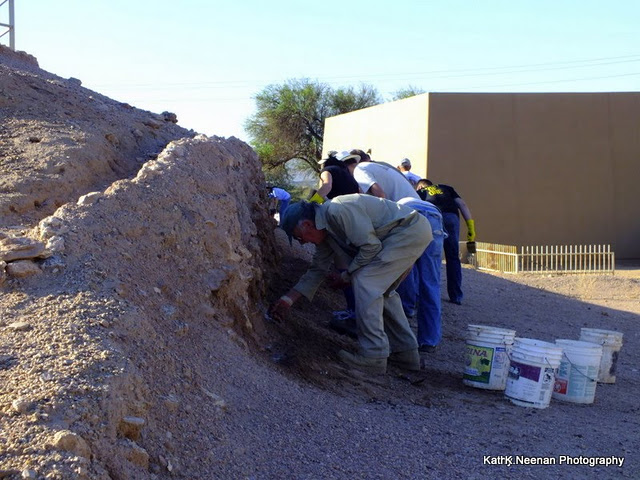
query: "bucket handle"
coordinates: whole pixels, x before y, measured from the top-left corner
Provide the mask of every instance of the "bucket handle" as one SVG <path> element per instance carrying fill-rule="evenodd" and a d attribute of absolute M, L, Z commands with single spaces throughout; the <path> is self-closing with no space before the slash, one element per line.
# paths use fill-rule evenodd
<path fill-rule="evenodd" d="M 552 369 L 556 370 L 558 368 L 556 367 L 555 367 L 549 362 L 548 357 L 547 358 L 545 355 L 544 360 Z M 510 362 L 512 362 L 512 360 L 511 356 L 507 353 L 507 356 Z M 582 375 L 582 372 L 578 372 L 581 373 Z M 564 351 L 563 354 L 564 356 Z M 570 361 L 569 363 L 571 363 Z"/>
<path fill-rule="evenodd" d="M 597 379 L 594 379 L 588 376 L 579 370 L 571 361 L 567 356 L 565 352 L 563 352 L 564 359 L 565 357 L 573 369 L 574 369 L 581 375 L 588 379 L 591 382 L 597 382 Z"/>

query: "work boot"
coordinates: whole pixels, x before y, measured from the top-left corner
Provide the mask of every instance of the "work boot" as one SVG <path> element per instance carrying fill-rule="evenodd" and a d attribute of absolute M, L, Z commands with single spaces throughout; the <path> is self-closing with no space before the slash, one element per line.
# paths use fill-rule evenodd
<path fill-rule="evenodd" d="M 351 367 L 370 373 L 377 374 L 382 374 L 386 373 L 387 359 L 385 358 L 377 358 L 365 357 L 359 354 L 353 354 L 341 349 L 338 353 L 339 358 L 345 363 Z"/>
<path fill-rule="evenodd" d="M 390 363 L 400 368 L 405 370 L 418 371 L 420 370 L 420 357 L 418 349 L 415 349 L 406 351 L 391 353 L 388 359 Z"/>
<path fill-rule="evenodd" d="M 424 344 L 419 347 L 419 352 L 424 353 L 432 353 L 436 351 L 437 349 L 437 345 L 428 345 Z"/>

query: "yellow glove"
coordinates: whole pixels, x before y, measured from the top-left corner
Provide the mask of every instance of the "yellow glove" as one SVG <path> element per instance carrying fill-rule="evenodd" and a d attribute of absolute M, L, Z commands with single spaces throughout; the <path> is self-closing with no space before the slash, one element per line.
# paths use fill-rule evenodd
<path fill-rule="evenodd" d="M 473 218 L 466 221 L 468 233 L 467 234 L 467 241 L 470 242 L 474 242 L 476 237 L 475 227 Z"/>
<path fill-rule="evenodd" d="M 319 204 L 323 204 L 325 201 L 326 200 L 316 193 L 318 192 L 314 192 L 312 196 L 309 199 L 310 202 L 314 202 Z"/>

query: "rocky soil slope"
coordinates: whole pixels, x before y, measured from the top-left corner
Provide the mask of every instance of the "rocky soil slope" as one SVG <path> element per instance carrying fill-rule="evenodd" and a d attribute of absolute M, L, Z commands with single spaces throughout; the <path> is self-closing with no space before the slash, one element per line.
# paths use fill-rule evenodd
<path fill-rule="evenodd" d="M 640 377 L 640 275 L 634 270 L 591 276 L 510 276 L 464 269 L 466 299 L 462 307 L 444 302 L 444 343 L 435 353 L 424 355 L 424 371 L 411 376 L 392 370 L 384 378 L 361 378 L 345 369 L 336 359 L 338 348 L 355 348 L 354 342 L 327 329 L 331 310 L 341 308 L 342 296 L 323 288 L 312 304 L 302 300 L 286 323 L 264 322 L 265 306 L 293 284 L 306 267 L 311 249 L 289 244 L 267 213 L 260 165 L 250 147 L 236 139 L 210 138 L 179 128 L 174 115 L 145 112 L 86 90 L 78 80 L 60 78 L 38 68 L 34 57 L 0 48 L 0 316 L 0 478 L 95 479 L 304 479 L 487 478 L 638 478 L 640 467 L 638 448 Z M 577 337 L 583 325 L 625 332 L 615 385 L 599 385 L 594 405 L 578 406 L 553 401 L 545 410 L 528 409 L 508 403 L 501 394 L 462 386 L 465 332 L 470 322 L 516 329 L 519 335 L 547 340 Z M 625 457 L 623 466 L 489 464 L 492 460 L 515 455 L 559 460 L 560 454 L 579 459 Z"/>

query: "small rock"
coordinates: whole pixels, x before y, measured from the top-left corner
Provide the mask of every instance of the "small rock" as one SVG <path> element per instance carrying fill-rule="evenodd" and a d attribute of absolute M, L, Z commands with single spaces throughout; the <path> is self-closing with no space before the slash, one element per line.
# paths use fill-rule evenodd
<path fill-rule="evenodd" d="M 12 401 L 11 408 L 16 412 L 21 414 L 25 414 L 32 410 L 34 406 L 34 402 L 27 399 L 21 398 Z"/>
<path fill-rule="evenodd" d="M 109 133 L 105 135 L 105 137 L 108 141 L 114 145 L 119 145 L 119 141 L 116 136 L 112 133 Z"/>
<path fill-rule="evenodd" d="M 23 331 L 27 331 L 31 329 L 32 328 L 30 324 L 26 322 L 22 322 L 18 321 L 20 322 L 13 322 L 6 327 L 10 330 L 18 332 Z"/>
<path fill-rule="evenodd" d="M 8 237 L 0 240 L 0 260 L 7 262 L 11 262 L 17 260 L 36 258 L 45 250 L 45 245 L 38 241 L 25 237 Z"/>
<path fill-rule="evenodd" d="M 46 272 L 56 273 L 66 267 L 64 260 L 59 256 L 55 255 L 43 261 L 40 265 L 41 269 Z"/>
<path fill-rule="evenodd" d="M 166 111 L 165 111 L 163 112 L 162 113 L 165 122 L 177 123 L 178 122 L 177 115 L 174 113 Z"/>
<path fill-rule="evenodd" d="M 150 119 L 149 119 L 145 121 L 144 120 L 143 124 L 153 129 L 159 129 L 162 125 L 158 122 L 154 120 Z"/>
<path fill-rule="evenodd" d="M 164 405 L 166 409 L 172 412 L 175 412 L 178 408 L 180 404 L 179 399 L 173 395 L 168 395 L 164 400 Z"/>
<path fill-rule="evenodd" d="M 176 322 L 176 327 L 175 331 L 176 335 L 181 336 L 185 336 L 189 331 L 189 324 L 185 322 L 178 322 L 180 321 Z"/>
<path fill-rule="evenodd" d="M 91 205 L 97 202 L 103 195 L 101 192 L 91 192 L 87 194 L 80 197 L 77 202 L 78 205 Z"/>
<path fill-rule="evenodd" d="M 135 465 L 141 467 L 145 469 L 149 469 L 149 456 L 147 451 L 143 448 L 132 442 L 132 445 L 125 452 L 125 458 Z"/>
<path fill-rule="evenodd" d="M 227 407 L 227 402 L 221 397 L 220 396 L 201 387 L 202 392 L 209 398 L 212 400 L 213 405 L 222 409 L 226 409 Z"/>
<path fill-rule="evenodd" d="M 64 226 L 63 222 L 60 218 L 53 216 L 49 216 L 39 222 L 38 227 L 40 234 L 40 238 L 43 240 L 51 237 L 55 235 L 60 235 L 68 231 L 68 227 Z"/>
<path fill-rule="evenodd" d="M 65 248 L 65 242 L 63 237 L 59 236 L 54 236 L 49 238 L 46 244 L 46 248 L 49 252 L 54 253 L 63 253 Z"/>
<path fill-rule="evenodd" d="M 58 432 L 54 435 L 53 442 L 54 447 L 60 450 L 71 452 L 81 457 L 90 458 L 91 452 L 89 446 L 83 438 L 75 433 L 68 430 L 63 430 Z"/>
<path fill-rule="evenodd" d="M 67 83 L 72 86 L 76 87 L 80 87 L 82 85 L 82 81 L 81 80 L 74 77 L 71 77 L 67 79 Z"/>
<path fill-rule="evenodd" d="M 24 469 L 21 473 L 21 478 L 24 479 L 36 479 L 37 477 L 37 475 L 36 471 L 29 469 Z"/>
<path fill-rule="evenodd" d="M 41 137 L 31 136 L 28 138 L 29 142 L 33 143 L 37 143 L 41 142 Z"/>
<path fill-rule="evenodd" d="M 119 425 L 118 431 L 125 437 L 131 440 L 135 441 L 139 439 L 141 431 L 145 424 L 145 420 L 143 418 L 131 416 L 127 416 L 122 419 Z"/>
<path fill-rule="evenodd" d="M 6 267 L 6 271 L 8 275 L 17 278 L 22 278 L 38 274 L 42 272 L 37 264 L 30 260 L 19 260 L 14 262 L 8 263 Z"/>

